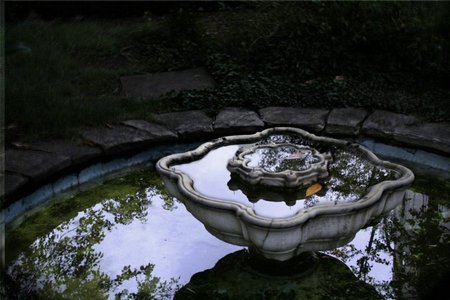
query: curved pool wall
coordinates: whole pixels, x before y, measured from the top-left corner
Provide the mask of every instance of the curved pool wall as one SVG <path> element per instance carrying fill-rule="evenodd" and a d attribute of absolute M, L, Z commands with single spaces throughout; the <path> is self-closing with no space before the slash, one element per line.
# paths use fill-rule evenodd
<path fill-rule="evenodd" d="M 39 188 L 27 196 L 20 199 L 1 211 L 0 216 L 0 250 L 2 257 L 0 264 L 2 271 L 4 264 L 3 256 L 5 249 L 4 232 L 4 227 L 14 221 L 21 222 L 26 219 L 28 212 L 60 193 L 120 170 L 126 168 L 143 164 L 160 159 L 161 157 L 178 152 L 182 152 L 196 148 L 201 142 L 193 143 L 178 143 L 170 145 L 158 145 L 128 158 L 122 158 L 95 164 L 75 173 L 66 176 Z M 434 171 L 442 178 L 450 178 L 450 157 L 414 148 L 394 146 L 368 138 L 348 138 L 348 140 L 353 141 L 362 145 L 382 158 L 399 160 L 408 164 L 414 165 L 420 168 L 424 168 L 428 171 Z"/>
<path fill-rule="evenodd" d="M 159 145 L 128 158 L 123 158 L 117 159 L 107 162 L 98 163 L 84 169 L 79 172 L 68 175 L 51 183 L 41 187 L 29 195 L 20 199 L 1 211 L 0 216 L 0 224 L 9 224 L 25 212 L 43 203 L 52 197 L 71 188 L 116 171 L 148 162 L 157 160 L 167 155 L 194 149 L 203 142 L 196 142 L 194 143 L 179 143 L 171 145 Z M 362 145 L 377 155 L 387 159 L 392 158 L 423 167 L 434 169 L 440 173 L 447 174 L 450 178 L 450 157 L 418 149 L 394 146 L 379 142 L 373 139 L 363 138 L 365 139 L 348 139 Z"/>
<path fill-rule="evenodd" d="M 447 172 L 450 177 L 450 157 L 441 155 L 423 150 L 406 147 L 400 147 L 387 144 L 379 142 L 373 139 L 365 138 L 358 139 L 349 139 L 365 147 L 369 150 L 382 157 L 389 158 L 398 159 L 407 162 L 420 165 L 424 167 L 427 167 L 441 171 Z"/>
<path fill-rule="evenodd" d="M 7 225 L 29 210 L 44 203 L 51 198 L 60 193 L 68 190 L 72 188 L 125 168 L 131 167 L 146 163 L 151 161 L 155 161 L 164 156 L 171 154 L 196 148 L 201 143 L 181 143 L 179 144 L 154 146 L 150 149 L 137 154 L 128 158 L 121 158 L 112 160 L 108 162 L 101 162 L 88 167 L 76 173 L 71 174 L 57 180 L 41 187 L 29 195 L 15 202 L 0 212 L 0 222 Z"/>

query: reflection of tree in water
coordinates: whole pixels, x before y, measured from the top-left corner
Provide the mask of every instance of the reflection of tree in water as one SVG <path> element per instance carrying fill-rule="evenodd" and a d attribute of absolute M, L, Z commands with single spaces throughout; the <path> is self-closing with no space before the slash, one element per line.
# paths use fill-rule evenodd
<path fill-rule="evenodd" d="M 352 152 L 339 149 L 334 152 L 334 157 L 333 161 L 329 166 L 330 177 L 324 179 L 324 183 L 328 188 L 329 190 L 334 192 L 337 201 L 341 201 L 345 198 L 348 201 L 354 201 L 358 199 L 367 192 L 367 188 L 376 184 L 382 181 L 394 179 L 396 174 L 395 172 L 372 164 L 366 159 Z"/>
<path fill-rule="evenodd" d="M 352 244 L 327 252 L 347 263 L 355 262 L 351 267 L 354 273 L 362 280 L 376 287 L 381 294 L 390 299 L 430 299 L 431 295 L 437 295 L 436 288 L 445 286 L 449 278 L 450 262 L 450 238 L 449 221 L 442 212 L 449 209 L 438 205 L 434 202 L 430 202 L 428 207 L 418 208 L 399 207 L 375 226 L 365 229 L 370 235 L 368 243 L 364 249 L 358 248 Z M 376 264 L 382 264 L 390 267 L 392 272 L 391 280 L 377 280 L 370 272 Z M 383 253 L 387 254 L 388 259 L 382 256 Z M 410 217 L 404 218 L 407 213 Z"/>
<path fill-rule="evenodd" d="M 287 143 L 299 145 L 305 145 L 309 144 L 307 142 L 302 136 L 293 134 L 279 134 L 275 135 L 271 135 L 267 137 L 256 143 L 256 145 L 278 144 L 283 144 Z"/>
<path fill-rule="evenodd" d="M 248 167 L 258 167 L 270 172 L 281 172 L 287 170 L 301 171 L 310 168 L 311 164 L 318 161 L 318 158 L 313 157 L 311 150 L 305 149 L 300 150 L 305 157 L 299 158 L 289 158 L 293 155 L 299 152 L 299 149 L 293 147 L 283 146 L 273 148 L 259 148 L 255 150 L 256 151 L 245 156 L 245 158 L 249 160 Z"/>
<path fill-rule="evenodd" d="M 152 275 L 154 265 L 150 264 L 142 266 L 138 269 L 133 269 L 129 266 L 125 266 L 120 274 L 113 278 L 100 271 L 99 265 L 104 253 L 96 251 L 94 247 L 104 239 L 107 231 L 111 231 L 116 225 L 126 225 L 137 220 L 144 223 L 147 219 L 148 207 L 151 203 L 151 198 L 157 196 L 167 200 L 163 209 L 170 210 L 176 208 L 173 198 L 154 187 L 142 189 L 134 194 L 105 200 L 85 210 L 72 219 L 63 223 L 46 235 L 37 239 L 25 253 L 21 253 L 18 258 L 9 268 L 8 272 L 13 282 L 11 290 L 19 291 L 16 297 L 25 298 L 53 299 L 57 298 L 78 299 L 106 299 L 109 293 L 114 292 L 119 298 L 162 299 L 170 298 L 178 287 L 177 280 L 163 281 Z M 131 278 L 137 281 L 138 291 L 134 293 L 124 290 L 120 290 L 120 285 Z"/>
<path fill-rule="evenodd" d="M 334 152 L 335 147 L 333 144 L 329 144 L 325 142 L 318 142 L 311 140 L 307 139 L 300 135 L 292 133 L 286 134 L 279 134 L 271 135 L 254 144 L 256 145 L 279 144 L 292 144 L 296 145 L 307 146 L 315 149 L 322 153 L 330 152 Z"/>

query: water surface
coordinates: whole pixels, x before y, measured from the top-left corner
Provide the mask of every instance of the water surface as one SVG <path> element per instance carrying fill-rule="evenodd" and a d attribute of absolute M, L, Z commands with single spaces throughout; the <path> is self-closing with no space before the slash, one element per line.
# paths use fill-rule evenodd
<path fill-rule="evenodd" d="M 202 158 L 192 162 L 172 166 L 172 168 L 186 174 L 193 179 L 194 189 L 205 196 L 224 201 L 236 202 L 251 207 L 257 215 L 269 218 L 281 218 L 293 216 L 304 209 L 319 205 L 337 205 L 341 202 L 353 202 L 358 200 L 368 193 L 369 188 L 383 181 L 392 180 L 398 177 L 397 172 L 372 163 L 358 152 L 329 146 L 311 145 L 324 153 L 331 153 L 333 158 L 328 167 L 329 175 L 317 182 L 321 187 L 320 191 L 310 196 L 306 196 L 307 186 L 291 190 L 281 189 L 248 184 L 236 176 L 231 174 L 227 167 L 228 161 L 234 157 L 236 153 L 248 149 L 253 145 L 241 144 L 219 147 L 210 151 Z M 259 143 L 257 150 L 252 154 L 248 154 L 249 159 L 248 165 L 261 167 L 266 170 L 276 172 L 284 171 L 289 167 L 300 169 L 311 164 L 315 158 L 311 153 L 306 153 L 303 159 L 307 160 L 305 164 L 292 163 L 299 159 L 291 159 L 293 154 L 297 154 L 298 150 L 291 146 L 284 146 L 279 149 L 271 149 L 263 146 L 267 144 L 282 144 L 288 142 L 293 142 L 303 146 L 310 146 L 307 142 L 298 138 L 286 135 L 273 135 Z"/>
<path fill-rule="evenodd" d="M 83 186 L 54 199 L 23 222 L 8 229 L 6 238 L 8 271 L 12 294 L 19 292 L 22 298 L 52 299 L 64 297 L 71 299 L 134 299 L 141 298 L 172 299 L 179 290 L 180 299 L 203 295 L 214 298 L 245 293 L 256 298 L 284 296 L 328 297 L 332 295 L 360 299 L 362 294 L 369 299 L 380 297 L 388 299 L 413 299 L 430 293 L 439 287 L 439 283 L 447 278 L 450 266 L 449 216 L 450 182 L 440 175 L 416 172 L 417 178 L 409 200 L 375 225 L 361 230 L 350 244 L 325 253 L 317 268 L 305 275 L 310 279 L 288 278 L 280 279 L 256 273 L 246 265 L 240 247 L 227 244 L 210 235 L 199 222 L 186 211 L 182 203 L 168 195 L 151 165 L 117 174 L 114 178 Z M 333 284 L 313 284 L 317 278 L 329 277 Z M 320 275 L 321 266 L 326 266 L 327 276 Z M 301 286 L 305 281 L 310 282 L 310 286 Z M 204 277 L 214 285 L 205 284 Z"/>

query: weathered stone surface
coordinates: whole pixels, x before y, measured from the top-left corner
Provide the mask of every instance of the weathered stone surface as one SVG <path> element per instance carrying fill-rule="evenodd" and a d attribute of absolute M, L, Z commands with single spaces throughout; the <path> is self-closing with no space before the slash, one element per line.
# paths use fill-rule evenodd
<path fill-rule="evenodd" d="M 70 166 L 71 160 L 69 156 L 41 151 L 28 150 L 8 149 L 5 156 L 5 170 L 14 173 L 20 174 L 26 176 L 35 181 L 39 181 L 50 175 L 52 175 Z"/>
<path fill-rule="evenodd" d="M 199 90 L 214 87 L 214 81 L 206 71 L 205 69 L 201 68 L 187 70 L 137 75 L 122 77 L 120 78 L 121 86 L 121 95 L 128 97 L 159 97 L 169 92 L 173 91 L 177 92 L 185 90 Z"/>
<path fill-rule="evenodd" d="M 416 146 L 423 148 L 434 149 L 445 153 L 450 154 L 450 123 L 425 123 L 421 124 L 416 124 L 397 128 L 392 136 L 393 139 L 399 142 Z"/>
<path fill-rule="evenodd" d="M 248 133 L 253 133 L 263 128 L 265 123 L 261 120 L 256 112 L 245 109 L 239 108 L 227 108 L 221 111 L 220 111 L 216 118 L 214 126 L 215 131 L 219 134 Z"/>
<path fill-rule="evenodd" d="M 3 196 L 7 197 L 15 193 L 29 182 L 28 178 L 18 174 L 15 174 L 7 172 L 4 175 L 5 182 L 5 186 L 4 195 L 0 195 L 0 197 Z"/>
<path fill-rule="evenodd" d="M 165 127 L 155 123 L 148 122 L 144 120 L 129 120 L 122 122 L 124 125 L 135 128 L 136 129 L 141 130 L 146 132 L 153 137 L 155 141 L 169 141 L 176 140 L 177 138 L 177 134 L 170 130 Z"/>
<path fill-rule="evenodd" d="M 368 117 L 364 123 L 362 129 L 363 133 L 368 135 L 393 140 L 405 144 L 411 145 L 411 146 L 437 150 L 446 153 L 450 153 L 450 123 L 421 123 L 416 117 L 383 111 L 376 111 Z"/>
<path fill-rule="evenodd" d="M 396 133 L 397 128 L 411 125 L 416 124 L 420 121 L 412 116 L 394 113 L 380 110 L 375 110 L 364 122 L 362 128 L 363 133 L 371 136 L 384 138 L 389 137 Z"/>
<path fill-rule="evenodd" d="M 325 132 L 331 134 L 354 135 L 358 134 L 360 130 L 360 126 L 367 115 L 367 110 L 359 108 L 338 108 L 332 110 L 329 115 L 327 121 Z"/>
<path fill-rule="evenodd" d="M 154 116 L 155 121 L 166 126 L 170 129 L 176 132 L 184 138 L 194 138 L 199 139 L 211 136 L 213 132 L 212 124 L 213 120 L 207 116 L 205 112 L 200 110 L 190 111 L 160 114 Z"/>
<path fill-rule="evenodd" d="M 49 141 L 43 141 L 30 144 L 31 149 L 54 153 L 70 157 L 73 165 L 75 165 L 89 162 L 100 156 L 102 153 L 100 149 L 94 146 L 89 146 L 82 144 L 81 140 L 53 140 Z"/>
<path fill-rule="evenodd" d="M 299 108 L 289 107 L 268 107 L 260 110 L 259 112 L 264 122 L 269 126 L 291 126 L 301 128 L 309 131 L 316 132 L 323 130 L 325 126 L 325 120 L 327 115 L 329 111 L 324 109 Z"/>
<path fill-rule="evenodd" d="M 130 150 L 137 150 L 149 145 L 154 141 L 154 137 L 145 131 L 139 130 L 125 126 L 114 126 L 110 128 L 106 127 L 97 127 L 88 129 L 82 132 L 82 138 L 96 145 L 100 146 L 107 155 L 112 155 L 121 153 Z"/>

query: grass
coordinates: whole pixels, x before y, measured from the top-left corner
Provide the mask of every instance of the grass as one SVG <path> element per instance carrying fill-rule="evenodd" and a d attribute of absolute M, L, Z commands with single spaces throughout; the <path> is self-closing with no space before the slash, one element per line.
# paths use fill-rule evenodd
<path fill-rule="evenodd" d="M 115 62 L 120 52 L 119 37 L 125 34 L 124 30 L 130 30 L 129 26 L 116 25 L 105 22 L 83 22 L 61 23 L 32 20 L 7 28 L 6 44 L 11 47 L 18 42 L 22 42 L 32 50 L 28 52 L 16 52 L 6 56 L 6 99 L 7 123 L 19 126 L 21 131 L 33 136 L 39 136 L 43 131 L 45 135 L 71 134 L 76 127 L 93 123 L 110 121 L 111 115 L 119 118 L 125 114 L 121 99 L 115 95 L 116 83 L 119 76 L 139 71 L 139 67 L 127 63 L 122 65 Z"/>
<path fill-rule="evenodd" d="M 450 121 L 449 91 L 444 84 L 450 79 L 448 22 L 450 15 L 449 5 L 442 3 L 267 3 L 247 3 L 243 8 L 228 8 L 225 2 L 222 10 L 214 12 L 183 11 L 159 17 L 143 13 L 143 17 L 117 20 L 62 20 L 44 21 L 32 17 L 25 21 L 6 24 L 6 141 L 75 136 L 82 126 L 117 122 L 129 118 L 149 119 L 152 113 L 171 110 L 204 109 L 214 112 L 225 106 L 243 106 L 255 108 L 271 105 L 285 105 L 327 107 L 353 106 L 385 109 L 402 113 L 411 113 L 432 121 Z M 118 77 L 125 75 L 183 69 L 206 65 L 219 85 L 211 91 L 181 93 L 154 100 L 134 98 L 123 98 L 118 95 Z M 19 42 L 30 49 L 16 49 Z M 343 75 L 345 80 L 334 80 L 337 75 Z"/>

